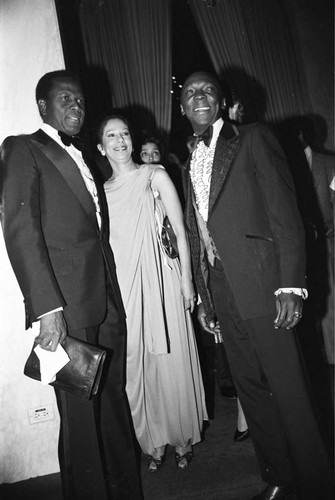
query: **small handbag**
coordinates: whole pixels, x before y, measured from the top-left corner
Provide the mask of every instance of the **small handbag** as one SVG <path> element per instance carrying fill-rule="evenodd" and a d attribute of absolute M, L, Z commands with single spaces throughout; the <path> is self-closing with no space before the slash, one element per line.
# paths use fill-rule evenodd
<path fill-rule="evenodd" d="M 168 216 L 165 216 L 162 227 L 161 236 L 162 245 L 165 252 L 169 258 L 173 259 L 179 256 L 178 252 L 177 239 L 170 222 Z"/>
<path fill-rule="evenodd" d="M 71 360 L 56 374 L 56 379 L 49 384 L 56 388 L 69 392 L 82 399 L 88 400 L 97 394 L 102 373 L 103 365 L 107 352 L 100 348 L 74 338 L 67 336 L 63 342 L 62 346 Z M 38 357 L 34 350 L 36 344 L 35 342 L 33 348 L 26 362 L 24 369 L 24 374 L 32 379 L 41 381 L 40 368 L 40 362 Z"/>

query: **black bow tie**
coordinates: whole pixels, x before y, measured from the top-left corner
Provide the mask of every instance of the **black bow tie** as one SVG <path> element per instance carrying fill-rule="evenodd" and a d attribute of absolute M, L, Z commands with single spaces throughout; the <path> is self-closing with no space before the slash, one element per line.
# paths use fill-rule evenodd
<path fill-rule="evenodd" d="M 211 124 L 202 134 L 197 136 L 200 142 L 202 139 L 203 141 L 207 147 L 209 147 L 213 133 L 213 127 Z"/>
<path fill-rule="evenodd" d="M 211 124 L 203 133 L 199 135 L 195 135 L 190 138 L 187 144 L 188 148 L 189 148 L 190 152 L 193 152 L 196 148 L 199 142 L 203 141 L 206 146 L 209 147 L 212 137 L 213 131 L 213 127 Z"/>
<path fill-rule="evenodd" d="M 61 131 L 58 131 L 58 134 L 61 139 L 61 140 L 65 146 L 70 146 L 71 144 L 77 149 L 80 151 L 82 151 L 83 147 L 82 143 L 79 137 L 77 136 L 70 136 Z"/>

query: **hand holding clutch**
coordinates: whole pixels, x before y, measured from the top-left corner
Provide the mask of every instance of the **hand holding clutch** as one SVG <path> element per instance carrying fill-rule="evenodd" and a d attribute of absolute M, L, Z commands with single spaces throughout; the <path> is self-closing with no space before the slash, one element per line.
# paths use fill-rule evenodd
<path fill-rule="evenodd" d="M 69 392 L 82 399 L 88 400 L 97 394 L 99 387 L 104 361 L 106 356 L 106 352 L 100 348 L 81 341 L 69 336 L 63 341 L 62 346 L 70 359 L 61 370 L 57 372 L 55 381 L 49 383 L 54 387 Z M 41 381 L 40 362 L 35 350 L 36 343 L 29 356 L 24 368 L 24 374 L 33 379 Z"/>

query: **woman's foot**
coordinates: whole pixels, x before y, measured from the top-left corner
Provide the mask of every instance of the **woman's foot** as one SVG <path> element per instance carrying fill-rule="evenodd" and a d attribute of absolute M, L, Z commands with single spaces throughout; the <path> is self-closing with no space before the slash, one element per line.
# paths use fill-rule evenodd
<path fill-rule="evenodd" d="M 157 448 L 156 448 L 154 452 L 154 455 L 147 455 L 147 467 L 149 472 L 157 472 L 159 468 L 161 468 L 165 460 L 165 454 L 166 446 L 162 446 Z"/>
<path fill-rule="evenodd" d="M 155 457 L 149 455 L 147 458 L 147 467 L 149 472 L 157 472 L 159 468 L 163 465 L 165 459 L 164 455 L 159 458 L 155 458 Z"/>
<path fill-rule="evenodd" d="M 179 468 L 184 469 L 188 467 L 188 466 L 191 462 L 193 457 L 193 452 L 191 451 L 189 451 L 182 455 L 176 452 L 175 453 L 175 459 L 176 463 Z"/>
<path fill-rule="evenodd" d="M 250 435 L 248 428 L 247 429 L 243 431 L 239 431 L 237 428 L 234 434 L 234 441 L 236 442 L 240 442 L 246 440 Z"/>
<path fill-rule="evenodd" d="M 250 436 L 247 423 L 244 412 L 239 399 L 237 401 L 238 414 L 237 421 L 237 426 L 236 430 L 234 434 L 234 441 L 236 442 L 240 442 L 246 440 Z"/>

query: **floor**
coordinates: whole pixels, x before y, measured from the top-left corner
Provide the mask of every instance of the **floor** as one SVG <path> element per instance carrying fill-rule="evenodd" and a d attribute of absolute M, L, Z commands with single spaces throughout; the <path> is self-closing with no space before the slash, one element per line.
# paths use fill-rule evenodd
<path fill-rule="evenodd" d="M 215 371 L 210 367 L 206 378 L 207 400 L 210 419 L 205 429 L 203 442 L 194 447 L 194 458 L 188 469 L 184 470 L 178 469 L 175 464 L 173 450 L 168 448 L 164 465 L 157 473 L 149 473 L 146 468 L 146 462 L 143 456 L 141 465 L 144 495 L 146 500 L 249 500 L 265 487 L 260 478 L 254 451 L 250 439 L 240 443 L 234 443 L 233 436 L 236 426 L 236 419 L 237 411 L 236 400 L 224 399 L 217 389 L 215 382 Z M 54 474 L 9 485 L 0 485 L 0 500 L 62 500 L 60 480 L 59 474 Z M 331 384 L 333 380 L 333 372 L 329 371 L 327 384 L 323 384 L 320 392 L 334 393 Z"/>
<path fill-rule="evenodd" d="M 224 400 L 220 395 L 216 393 L 215 418 L 210 421 L 205 433 L 204 440 L 195 447 L 193 460 L 189 468 L 183 471 L 175 466 L 173 450 L 168 448 L 164 465 L 156 474 L 147 472 L 145 456 L 142 460 L 142 477 L 145 500 L 180 500 L 184 499 L 229 500 L 248 500 L 261 489 L 263 484 L 260 479 L 256 460 L 250 439 L 238 444 L 233 442 L 236 420 L 236 400 Z M 10 485 L 0 485 L 0 500 L 62 500 L 59 474 L 54 474 Z"/>

